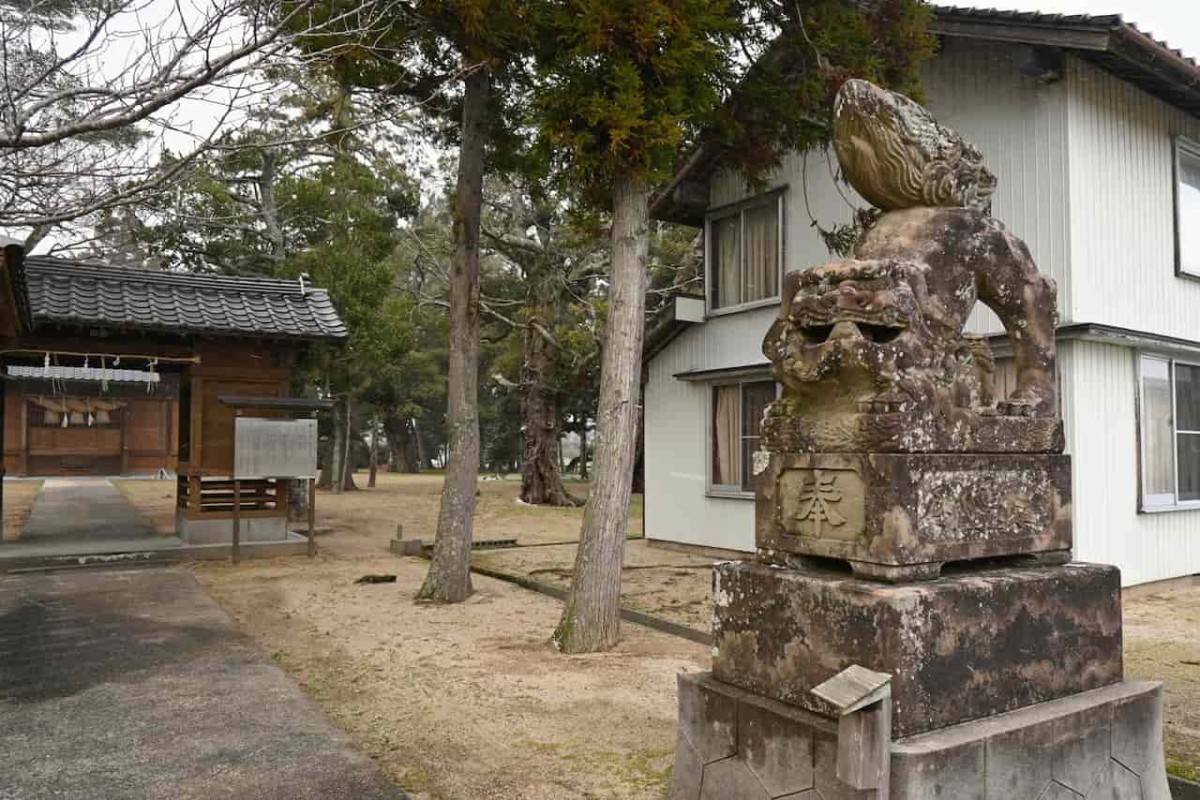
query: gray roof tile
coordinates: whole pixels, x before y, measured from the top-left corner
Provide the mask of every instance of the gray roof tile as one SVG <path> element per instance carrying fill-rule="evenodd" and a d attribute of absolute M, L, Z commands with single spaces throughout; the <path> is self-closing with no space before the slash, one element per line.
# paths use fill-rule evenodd
<path fill-rule="evenodd" d="M 26 257 L 25 268 L 34 323 L 97 326 L 180 333 L 230 334 L 315 340 L 346 338 L 347 331 L 326 291 L 308 286 L 303 292 L 296 281 L 182 273 L 109 266 L 44 257 Z"/>

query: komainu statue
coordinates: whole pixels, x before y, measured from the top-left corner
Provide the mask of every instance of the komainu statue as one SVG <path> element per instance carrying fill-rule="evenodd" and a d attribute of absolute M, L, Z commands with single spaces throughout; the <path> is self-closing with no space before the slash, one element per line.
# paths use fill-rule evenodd
<path fill-rule="evenodd" d="M 779 314 L 762 345 L 784 390 L 763 419 L 762 451 L 756 455 L 756 539 L 761 559 L 789 564 L 793 558 L 828 558 L 846 562 L 858 576 L 891 582 L 934 578 L 948 562 L 1021 556 L 1049 563 L 1069 559 L 1072 539 L 1069 459 L 1064 454 L 1055 369 L 1056 289 L 1037 269 L 1026 245 L 987 212 L 996 181 L 976 149 L 912 101 L 859 79 L 841 88 L 835 106 L 835 149 L 850 185 L 884 212 L 843 260 L 786 275 Z M 977 301 L 994 311 L 1007 332 L 1004 396 L 994 391 L 995 361 L 987 339 L 963 332 Z"/>
<path fill-rule="evenodd" d="M 909 99 L 861 80 L 850 80 L 840 90 L 835 106 L 835 148 L 844 174 L 858 193 L 886 212 L 855 246 L 849 259 L 786 275 L 780 314 L 763 343 L 784 390 L 767 423 L 768 437 L 789 451 L 984 452 L 1052 452 L 1062 449 L 1055 375 L 1056 288 L 1053 282 L 1039 273 L 1025 244 L 984 210 L 997 183 L 978 150 Z M 993 360 L 986 340 L 962 332 L 977 299 L 995 312 L 1005 327 L 1015 363 L 1015 389 L 996 402 L 992 385 Z"/>

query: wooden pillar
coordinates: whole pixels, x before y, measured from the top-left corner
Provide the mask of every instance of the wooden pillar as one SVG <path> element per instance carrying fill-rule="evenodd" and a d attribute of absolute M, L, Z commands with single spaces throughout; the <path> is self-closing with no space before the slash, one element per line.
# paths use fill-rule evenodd
<path fill-rule="evenodd" d="M 316 477 L 309 479 L 308 496 L 307 523 L 307 533 L 308 539 L 307 550 L 307 554 L 310 558 L 314 557 L 316 552 L 315 533 L 315 506 L 317 483 Z"/>
<path fill-rule="evenodd" d="M 241 494 L 241 481 L 235 478 L 233 482 L 233 507 L 232 530 L 232 547 L 231 549 L 232 561 L 235 564 L 239 563 L 240 557 L 240 516 Z"/>

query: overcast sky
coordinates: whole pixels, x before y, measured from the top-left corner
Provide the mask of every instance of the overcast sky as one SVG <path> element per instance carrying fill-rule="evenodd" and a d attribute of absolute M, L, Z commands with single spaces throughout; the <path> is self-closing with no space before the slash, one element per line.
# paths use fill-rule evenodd
<path fill-rule="evenodd" d="M 982 0 L 975 2 L 939 0 L 944 4 L 1054 13 L 1099 15 L 1117 13 L 1122 15 L 1125 21 L 1135 23 L 1139 29 L 1167 42 L 1171 47 L 1181 49 L 1186 56 L 1200 60 L 1200 0 Z"/>

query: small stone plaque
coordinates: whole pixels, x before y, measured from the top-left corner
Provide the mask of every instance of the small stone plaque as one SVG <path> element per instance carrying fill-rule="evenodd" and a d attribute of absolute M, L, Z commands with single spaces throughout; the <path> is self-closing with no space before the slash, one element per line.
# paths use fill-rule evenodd
<path fill-rule="evenodd" d="M 856 471 L 849 469 L 786 469 L 780 474 L 778 490 L 780 523 L 786 533 L 793 536 L 852 541 L 863 533 L 865 525 L 864 486 L 862 479 Z"/>

